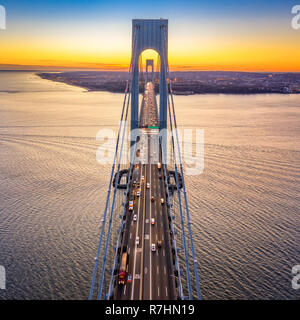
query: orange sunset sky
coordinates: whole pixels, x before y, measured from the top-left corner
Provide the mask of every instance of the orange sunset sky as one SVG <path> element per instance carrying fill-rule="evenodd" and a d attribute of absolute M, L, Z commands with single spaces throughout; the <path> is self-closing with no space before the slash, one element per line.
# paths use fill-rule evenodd
<path fill-rule="evenodd" d="M 169 59 L 171 70 L 227 70 L 250 71 L 289 71 L 300 72 L 300 30 L 294 30 L 291 26 L 293 1 L 262 0 L 246 1 L 229 0 L 224 6 L 224 1 L 167 1 L 163 3 L 159 1 L 152 1 L 151 4 L 133 1 L 35 1 L 11 0 L 0 3 L 6 8 L 7 29 L 0 31 L 0 69 L 79 69 L 120 70 L 127 69 L 130 61 L 131 41 L 131 19 L 136 18 L 169 18 Z"/>

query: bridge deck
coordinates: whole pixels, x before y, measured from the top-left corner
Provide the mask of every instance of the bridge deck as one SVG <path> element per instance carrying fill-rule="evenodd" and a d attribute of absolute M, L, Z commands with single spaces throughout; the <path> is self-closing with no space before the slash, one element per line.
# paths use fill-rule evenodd
<path fill-rule="evenodd" d="M 138 163 L 133 171 L 132 182 L 136 181 L 140 186 L 135 186 L 131 185 L 130 193 L 134 198 L 134 208 L 133 212 L 127 211 L 122 243 L 122 250 L 127 247 L 128 259 L 126 270 L 127 281 L 125 285 L 118 285 L 117 278 L 113 298 L 117 300 L 159 300 L 176 299 L 176 292 L 170 236 L 170 232 L 168 216 L 166 193 L 164 181 L 164 171 L 158 169 L 157 162 L 161 162 L 161 151 L 158 140 L 158 130 L 145 129 L 146 126 L 158 126 L 158 115 L 156 101 L 153 84 L 150 82 L 146 84 L 140 119 L 140 125 L 142 128 L 142 135 L 139 143 L 140 153 L 137 157 Z M 132 275 L 132 281 L 128 283 L 128 275 Z M 156 250 L 152 252 L 151 247 L 155 243 Z M 161 241 L 161 248 L 157 248 L 158 241 Z M 151 223 L 151 218 L 155 218 L 155 224 Z M 140 196 L 135 195 L 137 191 L 140 191 Z M 150 201 L 153 195 L 155 201 Z M 164 204 L 161 204 L 161 199 L 164 199 Z M 136 215 L 136 221 L 132 218 Z M 149 182 L 149 188 L 146 187 Z M 140 239 L 137 243 L 137 237 Z"/>

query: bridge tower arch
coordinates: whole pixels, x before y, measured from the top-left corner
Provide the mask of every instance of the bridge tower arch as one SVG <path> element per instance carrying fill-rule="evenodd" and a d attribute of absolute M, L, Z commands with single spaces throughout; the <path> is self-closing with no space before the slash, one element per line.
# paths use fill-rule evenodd
<path fill-rule="evenodd" d="M 132 71 L 133 75 L 131 91 L 131 130 L 137 129 L 139 121 L 139 57 L 142 52 L 147 49 L 152 49 L 158 52 L 160 56 L 160 95 L 159 118 L 159 126 L 160 130 L 167 128 L 167 103 L 168 95 L 166 78 L 167 79 L 166 71 L 168 55 L 168 19 L 134 19 L 132 22 Z"/>

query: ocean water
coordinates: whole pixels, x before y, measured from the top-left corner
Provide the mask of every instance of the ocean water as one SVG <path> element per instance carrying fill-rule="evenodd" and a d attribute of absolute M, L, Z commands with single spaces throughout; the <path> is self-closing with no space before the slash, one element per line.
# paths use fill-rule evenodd
<path fill-rule="evenodd" d="M 29 72 L 0 72 L 0 264 L 6 268 L 6 290 L 0 290 L 0 299 L 87 299 L 89 290 L 109 177 L 110 167 L 101 165 L 96 160 L 96 152 L 101 143 L 95 139 L 98 131 L 104 128 L 117 128 L 121 110 L 123 95 L 103 92 L 88 92 L 80 88 L 44 80 Z M 205 168 L 203 174 L 196 176 L 186 176 L 186 181 L 198 261 L 201 290 L 204 299 L 300 299 L 300 291 L 292 289 L 292 267 L 300 262 L 300 95 L 199 95 L 174 97 L 179 128 L 202 128 L 205 134 Z"/>

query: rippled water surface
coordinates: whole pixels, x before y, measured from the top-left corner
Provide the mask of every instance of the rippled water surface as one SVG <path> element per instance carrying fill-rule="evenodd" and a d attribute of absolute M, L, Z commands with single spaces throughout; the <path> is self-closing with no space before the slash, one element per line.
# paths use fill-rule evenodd
<path fill-rule="evenodd" d="M 87 299 L 97 242 L 110 170 L 109 166 L 100 166 L 96 160 L 96 151 L 100 144 L 95 138 L 98 131 L 103 128 L 116 128 L 120 115 L 123 95 L 100 92 L 87 92 L 82 89 L 41 79 L 31 73 L 0 72 L 0 264 L 6 268 L 7 278 L 7 290 L 0 290 L 0 299 Z M 183 128 L 203 128 L 205 132 L 205 170 L 201 176 L 186 176 L 187 186 L 198 259 L 202 292 L 204 299 L 299 299 L 300 291 L 293 290 L 291 284 L 291 268 L 300 262 L 300 96 L 286 95 L 201 95 L 175 98 L 178 122 Z"/>

